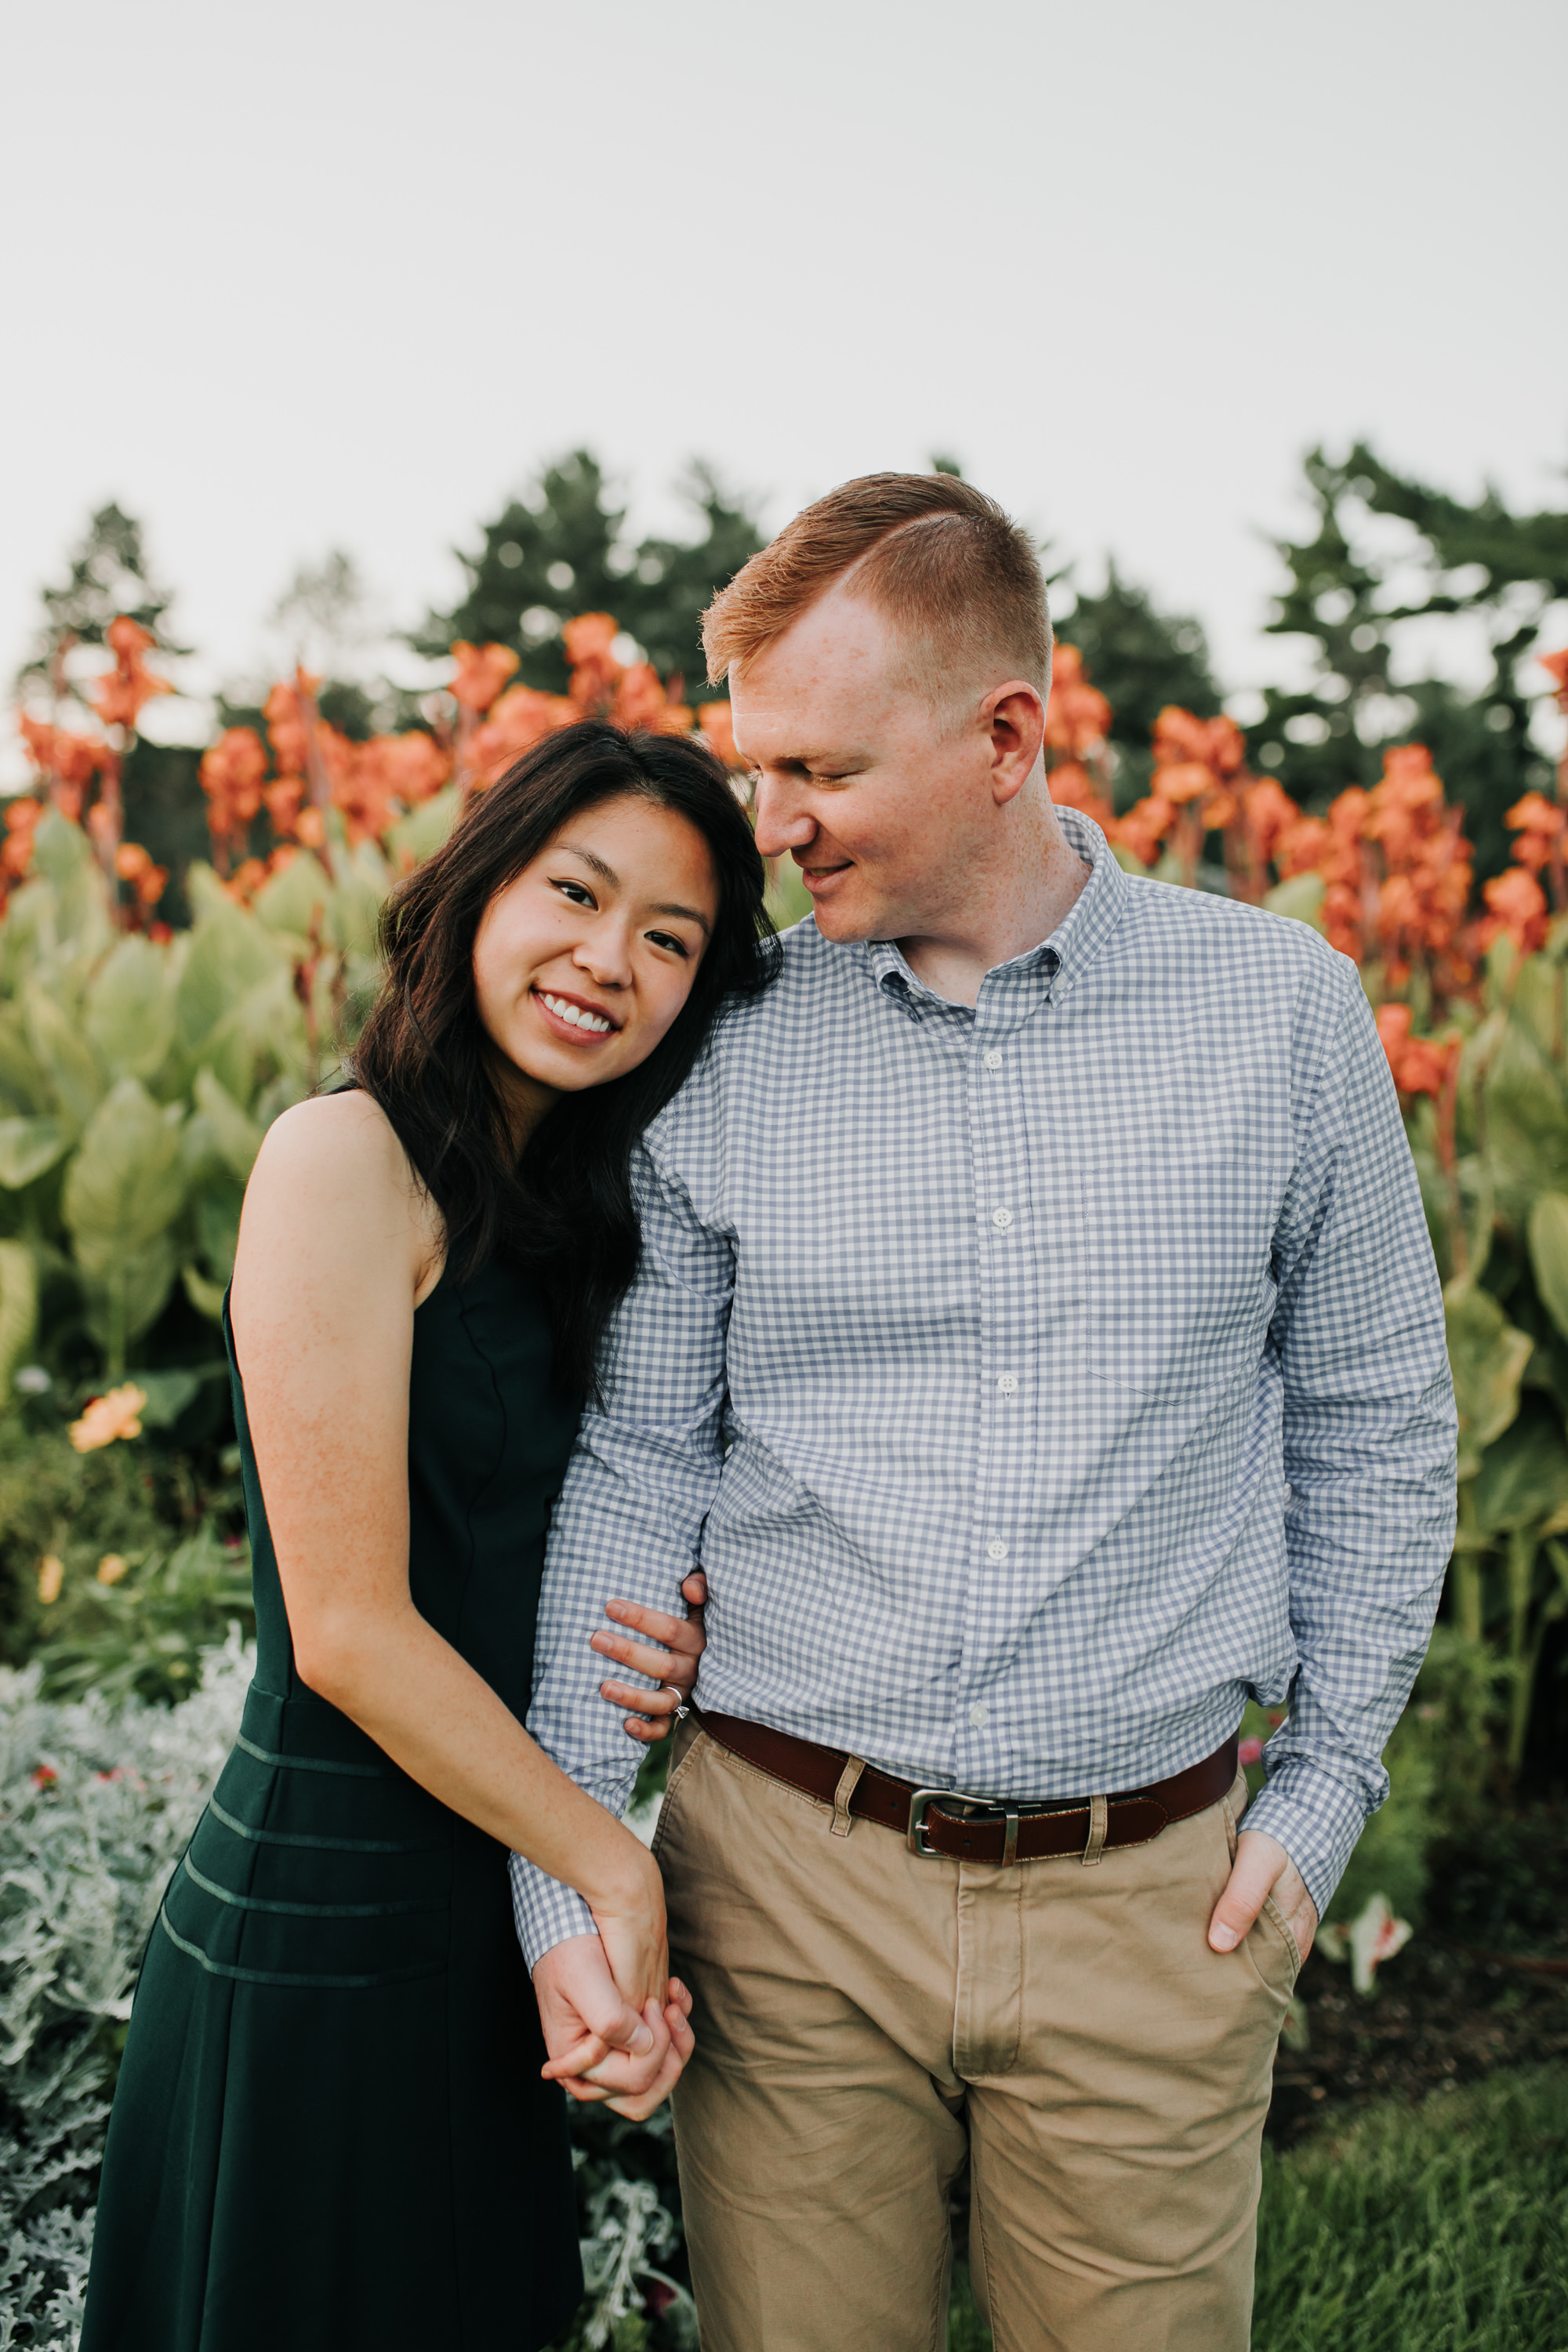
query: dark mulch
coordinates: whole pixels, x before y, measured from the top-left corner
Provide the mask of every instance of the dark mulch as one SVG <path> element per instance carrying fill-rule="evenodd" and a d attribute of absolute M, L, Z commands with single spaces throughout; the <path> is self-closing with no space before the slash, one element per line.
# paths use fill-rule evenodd
<path fill-rule="evenodd" d="M 1496 1820 L 1483 1832 L 1436 1854 L 1426 1915 L 1411 1944 L 1381 1969 L 1371 1998 L 1356 1996 L 1347 1969 L 1311 1954 L 1297 1988 L 1306 2011 L 1310 2045 L 1304 2052 L 1281 2045 L 1267 2134 L 1277 2147 L 1289 2146 L 1332 2109 L 1343 2110 L 1390 2095 L 1416 2101 L 1442 2084 L 1469 2082 L 1499 2067 L 1529 2064 L 1568 2054 L 1568 1974 L 1545 1974 L 1517 1965 L 1522 1959 L 1568 1962 L 1568 1811 L 1557 1804 Z"/>

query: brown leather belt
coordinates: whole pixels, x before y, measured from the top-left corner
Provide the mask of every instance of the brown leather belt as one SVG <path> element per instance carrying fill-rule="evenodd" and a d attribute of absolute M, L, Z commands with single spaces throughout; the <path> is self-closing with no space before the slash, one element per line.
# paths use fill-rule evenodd
<path fill-rule="evenodd" d="M 1037 1805 L 1007 1802 L 953 1790 L 921 1787 L 889 1776 L 847 1755 L 745 1719 L 710 1713 L 692 1706 L 691 1714 L 702 1731 L 742 1759 L 800 1792 L 900 1833 L 916 1853 L 996 1864 L 1116 1849 L 1152 1842 L 1169 1824 L 1203 1811 L 1227 1794 L 1237 1773 L 1237 1741 L 1234 1736 L 1205 1760 L 1148 1786 L 1094 1799 L 1084 1797 Z M 1103 1806 L 1100 1840 L 1095 1843 L 1096 1813 Z"/>

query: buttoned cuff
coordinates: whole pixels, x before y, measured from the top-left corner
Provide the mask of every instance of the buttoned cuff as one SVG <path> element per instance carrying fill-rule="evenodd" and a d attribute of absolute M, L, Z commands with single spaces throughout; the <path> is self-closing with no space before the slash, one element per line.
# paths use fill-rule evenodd
<path fill-rule="evenodd" d="M 1268 1833 L 1281 1845 L 1300 1874 L 1321 1920 L 1323 1916 L 1366 1822 L 1365 1805 L 1360 1791 L 1314 1759 L 1297 1756 L 1281 1762 L 1269 1776 L 1264 1792 L 1247 1807 L 1242 1827 Z"/>
<path fill-rule="evenodd" d="M 521 1854 L 514 1853 L 509 1858 L 514 1919 L 530 1975 L 546 1952 L 567 1938 L 584 1935 L 596 1936 L 598 1932 L 589 1906 L 574 1889 L 552 1878 Z"/>

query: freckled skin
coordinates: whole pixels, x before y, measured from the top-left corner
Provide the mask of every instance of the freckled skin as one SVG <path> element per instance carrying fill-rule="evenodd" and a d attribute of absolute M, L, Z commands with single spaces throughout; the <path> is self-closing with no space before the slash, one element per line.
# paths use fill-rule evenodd
<path fill-rule="evenodd" d="M 1047 789 L 1043 759 L 1044 702 L 1038 688 L 998 666 L 969 680 L 956 679 L 941 711 L 909 683 L 909 664 L 895 630 L 871 606 L 836 588 L 731 678 L 735 743 L 756 776 L 758 846 L 769 856 L 792 854 L 812 895 L 818 926 L 832 940 L 895 939 L 919 975 L 952 1000 L 973 1003 L 986 971 L 1049 936 L 1084 886 L 1089 871 L 1063 835 Z"/>

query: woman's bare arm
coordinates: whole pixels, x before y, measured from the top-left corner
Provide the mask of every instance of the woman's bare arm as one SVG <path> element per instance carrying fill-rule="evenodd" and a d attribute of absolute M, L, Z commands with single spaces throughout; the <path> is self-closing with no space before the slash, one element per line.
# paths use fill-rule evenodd
<path fill-rule="evenodd" d="M 284 1115 L 268 1133 L 245 1201 L 231 1312 L 251 1431 L 300 1674 L 309 1687 L 342 1711 L 437 1799 L 580 1892 L 591 1906 L 626 2010 L 603 2038 L 624 2049 L 648 2032 L 653 2071 L 668 2047 L 666 1924 L 658 1870 L 638 1841 L 549 1761 L 494 1692 L 414 1608 L 408 1579 L 407 1411 L 415 1305 L 440 1277 L 440 1229 L 384 1117 L 364 1095 L 348 1094 L 309 1102 Z"/>

